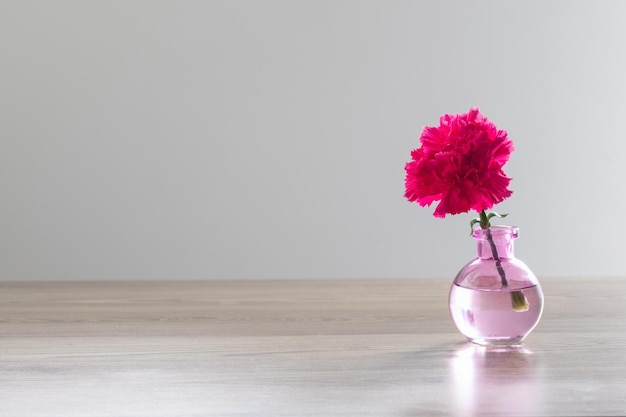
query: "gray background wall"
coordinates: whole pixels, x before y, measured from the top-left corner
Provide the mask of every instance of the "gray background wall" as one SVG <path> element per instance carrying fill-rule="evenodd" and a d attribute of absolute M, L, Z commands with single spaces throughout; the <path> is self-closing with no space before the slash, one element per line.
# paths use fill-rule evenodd
<path fill-rule="evenodd" d="M 498 208 L 523 230 L 515 251 L 540 277 L 625 275 L 626 188 L 624 160 L 626 129 L 626 1 L 429 2 L 415 1 L 171 1 L 0 1 L 0 280 L 30 280 L 396 277 L 450 277 L 474 254 L 474 242 L 468 237 L 470 214 L 439 220 L 431 212 L 403 200 L 404 166 L 423 126 L 437 124 L 440 114 L 464 112 L 476 105 L 515 141 L 517 149 L 507 167 L 515 194 Z"/>

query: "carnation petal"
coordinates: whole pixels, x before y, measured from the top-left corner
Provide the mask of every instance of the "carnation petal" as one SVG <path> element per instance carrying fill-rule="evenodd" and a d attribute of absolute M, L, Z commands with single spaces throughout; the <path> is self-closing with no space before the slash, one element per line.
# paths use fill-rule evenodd
<path fill-rule="evenodd" d="M 409 201 L 425 206 L 439 200 L 434 213 L 435 217 L 443 217 L 447 214 L 457 214 L 473 210 L 479 211 L 489 209 L 512 194 L 508 187 L 511 179 L 507 177 L 502 170 L 514 148 L 512 141 L 508 139 L 507 131 L 497 129 L 495 125 L 482 115 L 478 108 L 472 108 L 468 113 L 457 115 L 448 114 L 441 116 L 439 127 L 425 127 L 420 137 L 421 147 L 411 152 L 412 161 L 406 163 L 405 196 Z"/>

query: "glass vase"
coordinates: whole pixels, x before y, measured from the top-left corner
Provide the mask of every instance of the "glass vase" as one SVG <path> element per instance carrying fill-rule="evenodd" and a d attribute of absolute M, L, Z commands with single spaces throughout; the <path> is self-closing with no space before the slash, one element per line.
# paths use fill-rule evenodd
<path fill-rule="evenodd" d="M 526 264 L 515 257 L 513 243 L 519 233 L 518 228 L 509 226 L 492 226 L 487 229 L 476 228 L 472 233 L 477 243 L 477 257 L 462 268 L 452 283 L 449 296 L 449 307 L 453 322 L 461 333 L 470 341 L 482 345 L 519 345 L 535 327 L 539 321 L 543 310 L 543 292 L 536 277 Z"/>

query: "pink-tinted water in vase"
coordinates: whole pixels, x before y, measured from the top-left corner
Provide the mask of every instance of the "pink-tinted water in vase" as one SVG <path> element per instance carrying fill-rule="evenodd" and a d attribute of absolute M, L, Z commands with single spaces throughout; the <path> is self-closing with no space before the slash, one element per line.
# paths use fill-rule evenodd
<path fill-rule="evenodd" d="M 528 302 L 528 309 L 524 311 L 516 311 L 512 308 L 511 291 L 502 289 L 498 290 L 471 289 L 453 285 L 450 292 L 450 311 L 454 322 L 458 329 L 471 341 L 481 344 L 515 344 L 521 342 L 533 329 L 539 321 L 542 312 L 543 300 L 541 289 L 536 285 L 531 286 L 520 290 Z"/>

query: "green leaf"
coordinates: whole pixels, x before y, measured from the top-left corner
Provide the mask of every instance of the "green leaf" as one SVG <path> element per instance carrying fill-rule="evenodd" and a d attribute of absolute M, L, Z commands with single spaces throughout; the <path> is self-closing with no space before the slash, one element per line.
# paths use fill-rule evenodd
<path fill-rule="evenodd" d="M 471 230 L 470 232 L 470 236 L 472 236 L 473 232 L 474 226 L 476 223 L 480 223 L 480 218 L 475 218 L 471 220 L 470 225 Z"/>
<path fill-rule="evenodd" d="M 496 212 L 490 212 L 487 216 L 487 217 L 489 220 L 494 217 L 503 218 L 509 215 L 509 213 L 500 214 Z"/>

